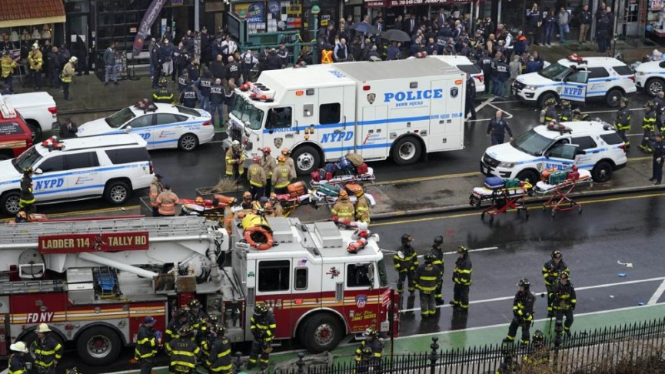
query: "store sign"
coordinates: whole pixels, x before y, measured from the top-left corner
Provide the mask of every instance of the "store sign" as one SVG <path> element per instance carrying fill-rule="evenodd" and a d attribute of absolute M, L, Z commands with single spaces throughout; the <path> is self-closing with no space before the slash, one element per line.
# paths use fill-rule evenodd
<path fill-rule="evenodd" d="M 58 254 L 69 253 L 92 252 L 111 252 L 127 250 L 147 250 L 149 247 L 149 232 L 116 232 L 118 233 L 90 234 L 77 234 L 49 235 L 39 236 L 38 241 L 38 249 L 41 254 Z"/>
<path fill-rule="evenodd" d="M 388 0 L 365 0 L 363 5 L 367 8 L 382 8 L 387 7 Z"/>
<path fill-rule="evenodd" d="M 450 3 L 468 3 L 472 1 L 468 0 L 388 0 L 388 7 L 401 6 L 406 6 L 429 5 L 434 5 Z"/>

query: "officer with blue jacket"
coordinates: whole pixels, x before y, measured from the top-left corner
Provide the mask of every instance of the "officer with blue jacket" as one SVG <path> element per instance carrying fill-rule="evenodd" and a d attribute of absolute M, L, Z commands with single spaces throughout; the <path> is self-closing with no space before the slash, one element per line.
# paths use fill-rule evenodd
<path fill-rule="evenodd" d="M 513 136 L 512 131 L 508 124 L 502 117 L 502 111 L 498 110 L 494 118 L 489 122 L 487 130 L 487 136 L 491 136 L 491 145 L 503 144 L 506 131 L 509 134 L 511 142 L 513 140 Z"/>

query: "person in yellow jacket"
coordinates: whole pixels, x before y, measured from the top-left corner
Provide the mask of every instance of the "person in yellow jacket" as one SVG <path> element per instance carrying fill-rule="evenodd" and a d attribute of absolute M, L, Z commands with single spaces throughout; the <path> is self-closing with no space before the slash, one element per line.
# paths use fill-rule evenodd
<path fill-rule="evenodd" d="M 38 44 L 34 43 L 31 50 L 28 55 L 29 65 L 34 86 L 34 90 L 37 91 L 41 89 L 41 76 L 43 65 L 43 56 Z"/>
<path fill-rule="evenodd" d="M 363 189 L 359 189 L 356 193 L 357 200 L 355 206 L 355 212 L 356 220 L 360 222 L 369 223 L 370 221 L 370 217 L 369 213 L 370 205 L 369 199 L 366 197 Z"/>
<path fill-rule="evenodd" d="M 333 52 L 329 45 L 327 45 L 322 49 L 321 54 L 321 64 L 332 64 L 333 62 Z"/>
<path fill-rule="evenodd" d="M 336 202 L 333 206 L 331 210 L 332 215 L 335 216 L 340 220 L 346 220 L 350 222 L 355 221 L 355 209 L 353 205 L 349 200 L 348 194 L 345 190 L 341 190 L 338 198 Z"/>
<path fill-rule="evenodd" d="M 176 212 L 176 205 L 180 203 L 179 199 L 177 195 L 171 191 L 171 185 L 166 184 L 163 191 L 159 195 L 156 200 L 159 215 L 162 216 L 171 217 L 175 216 Z"/>
<path fill-rule="evenodd" d="M 290 168 L 290 179 L 292 180 L 296 178 L 297 176 L 294 160 L 291 157 L 291 152 L 289 148 L 284 148 L 282 151 L 282 155 L 284 155 L 286 162 L 286 163 Z"/>
<path fill-rule="evenodd" d="M 642 141 L 639 147 L 642 151 L 649 153 L 653 152 L 652 146 L 651 146 L 656 125 L 657 120 L 657 116 L 654 109 L 655 105 L 653 101 L 648 101 L 645 105 L 645 112 L 643 116 L 643 121 L 642 125 L 643 135 Z"/>
<path fill-rule="evenodd" d="M 5 50 L 2 55 L 2 58 L 0 59 L 1 71 L 0 76 L 7 90 L 11 93 L 13 93 L 13 76 L 14 70 L 19 66 L 11 57 L 8 50 Z"/>
<path fill-rule="evenodd" d="M 278 166 L 273 170 L 272 181 L 272 185 L 276 194 L 287 194 L 288 192 L 287 187 L 291 181 L 291 171 L 290 167 L 286 163 L 286 159 L 284 155 L 279 155 L 278 160 Z"/>
<path fill-rule="evenodd" d="M 260 164 L 260 156 L 254 156 L 252 165 L 250 165 L 247 172 L 250 185 L 250 192 L 254 200 L 258 200 L 260 198 L 264 196 L 264 190 L 266 183 L 266 174 L 264 170 Z"/>
<path fill-rule="evenodd" d="M 264 195 L 267 197 L 271 195 L 272 179 L 273 172 L 277 164 L 275 158 L 271 157 L 271 150 L 269 147 L 265 147 L 260 150 L 263 153 L 263 157 L 261 157 L 260 165 L 264 170 L 266 177 L 266 183 L 264 191 Z"/>
<path fill-rule="evenodd" d="M 65 100 L 70 101 L 72 100 L 70 96 L 69 87 L 72 81 L 73 77 L 75 73 L 75 66 L 77 62 L 77 57 L 73 56 L 65 65 L 62 70 L 60 79 L 62 83 L 63 91 Z"/>
<path fill-rule="evenodd" d="M 277 197 L 276 193 L 272 192 L 273 193 L 270 193 L 269 201 L 271 204 L 274 211 L 275 217 L 284 217 L 283 208 Z"/>
<path fill-rule="evenodd" d="M 244 167 L 243 165 L 245 158 L 244 154 L 240 146 L 240 141 L 234 140 L 231 147 L 227 150 L 225 159 L 226 163 L 226 175 L 234 178 L 235 179 L 241 179 L 244 173 Z"/>

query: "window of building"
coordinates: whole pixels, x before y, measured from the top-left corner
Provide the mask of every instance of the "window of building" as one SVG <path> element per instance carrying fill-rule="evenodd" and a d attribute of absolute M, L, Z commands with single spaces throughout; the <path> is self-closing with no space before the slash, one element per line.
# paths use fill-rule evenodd
<path fill-rule="evenodd" d="M 259 262 L 258 281 L 258 291 L 263 292 L 286 291 L 290 289 L 289 277 L 291 268 L 289 260 L 278 260 L 276 261 L 263 261 Z"/>
<path fill-rule="evenodd" d="M 295 290 L 306 290 L 308 285 L 308 269 L 306 268 L 296 268 L 295 271 Z"/>
<path fill-rule="evenodd" d="M 338 103 L 331 103 L 329 104 L 324 104 L 320 105 L 319 112 L 319 124 L 336 124 L 340 122 L 341 114 L 341 105 Z"/>

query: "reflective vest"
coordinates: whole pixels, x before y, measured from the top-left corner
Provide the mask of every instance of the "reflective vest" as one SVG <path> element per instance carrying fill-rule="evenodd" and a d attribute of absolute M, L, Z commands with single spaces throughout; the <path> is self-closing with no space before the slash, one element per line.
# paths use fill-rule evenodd
<path fill-rule="evenodd" d="M 331 50 L 322 50 L 321 55 L 322 53 L 321 64 L 329 64 L 333 63 L 333 51 Z"/>
<path fill-rule="evenodd" d="M 6 56 L 1 59 L 1 74 L 2 78 L 6 78 L 12 74 L 14 69 L 16 69 L 18 65 L 9 56 Z"/>
<path fill-rule="evenodd" d="M 75 68 L 71 62 L 68 62 L 64 67 L 62 71 L 61 76 L 60 78 L 62 82 L 66 83 L 70 83 L 72 82 L 72 78 L 75 72 Z"/>
<path fill-rule="evenodd" d="M 39 338 L 32 343 L 32 351 L 34 352 L 35 356 L 34 364 L 39 367 L 45 368 L 49 368 L 54 365 L 54 361 L 62 359 L 63 348 L 62 345 L 49 335 L 47 335 L 43 342 Z"/>
<path fill-rule="evenodd" d="M 184 338 L 178 338 L 170 342 L 169 347 L 169 353 L 171 357 L 170 366 L 171 372 L 183 372 L 190 373 L 196 368 L 197 357 L 200 353 L 200 349 L 194 341 Z"/>
<path fill-rule="evenodd" d="M 151 207 L 157 207 L 157 201 L 156 203 L 157 198 L 162 191 L 163 193 L 163 185 L 157 180 L 155 180 L 151 183 L 150 188 L 150 203 Z"/>
<path fill-rule="evenodd" d="M 143 359 L 150 358 L 156 355 L 157 351 L 157 342 L 154 335 L 154 331 L 150 328 L 142 324 L 141 324 L 137 335 L 137 339 L 134 358 L 137 360 Z"/>
<path fill-rule="evenodd" d="M 457 284 L 469 286 L 471 285 L 471 278 L 472 266 L 471 262 L 468 258 L 468 255 L 465 256 L 456 260 L 455 267 L 453 271 L 453 283 Z"/>
<path fill-rule="evenodd" d="M 177 195 L 172 192 L 167 190 L 162 192 L 157 198 L 156 202 L 158 207 L 158 212 L 163 215 L 174 216 L 175 214 L 175 205 L 179 203 L 179 199 Z"/>
<path fill-rule="evenodd" d="M 430 263 L 431 264 L 424 264 L 420 265 L 416 271 L 415 278 L 416 288 L 417 288 L 425 293 L 431 293 L 435 291 L 440 277 L 440 272 L 439 268 Z"/>
<path fill-rule="evenodd" d="M 250 321 L 250 329 L 256 341 L 271 342 L 274 338 L 276 327 L 276 322 L 273 314 L 269 311 L 262 315 L 253 314 Z"/>
<path fill-rule="evenodd" d="M 210 369 L 213 373 L 222 372 L 230 373 L 232 369 L 231 346 L 230 341 L 224 336 L 218 336 L 213 343 L 207 363 Z"/>

